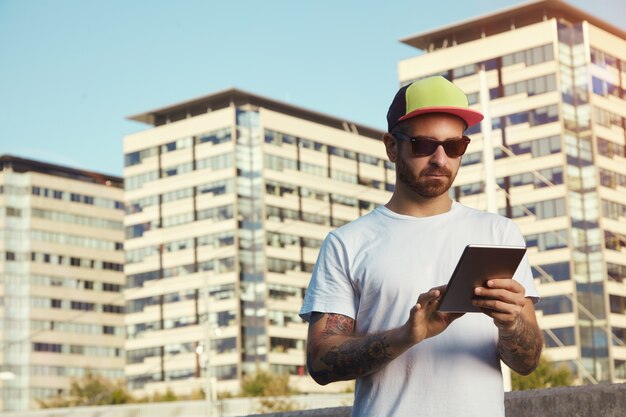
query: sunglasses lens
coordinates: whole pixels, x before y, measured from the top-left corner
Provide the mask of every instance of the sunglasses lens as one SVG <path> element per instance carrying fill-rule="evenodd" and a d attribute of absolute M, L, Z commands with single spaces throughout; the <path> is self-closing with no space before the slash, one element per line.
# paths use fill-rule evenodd
<path fill-rule="evenodd" d="M 462 156 L 465 152 L 469 143 L 469 139 L 464 138 L 445 140 L 447 141 L 440 141 L 433 139 L 422 137 L 417 137 L 412 139 L 412 148 L 414 156 L 429 156 L 434 153 L 439 145 L 443 146 L 444 150 L 448 157 L 456 158 Z"/>
<path fill-rule="evenodd" d="M 415 138 L 412 142 L 412 151 L 415 156 L 428 156 L 434 153 L 439 144 L 438 142 L 430 139 L 420 138 Z"/>
<path fill-rule="evenodd" d="M 454 139 L 456 140 L 451 140 L 444 142 L 443 146 L 446 153 L 449 157 L 459 157 L 464 154 L 467 147 L 467 142 L 462 139 Z"/>

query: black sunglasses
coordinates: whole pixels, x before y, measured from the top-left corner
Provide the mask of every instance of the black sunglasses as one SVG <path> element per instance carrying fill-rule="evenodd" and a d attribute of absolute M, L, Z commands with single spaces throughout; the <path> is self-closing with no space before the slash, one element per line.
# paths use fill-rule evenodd
<path fill-rule="evenodd" d="M 465 152 L 470 141 L 470 138 L 466 136 L 455 138 L 450 138 L 442 141 L 426 136 L 420 136 L 412 137 L 399 132 L 395 132 L 391 134 L 398 140 L 408 140 L 411 142 L 413 154 L 420 157 L 432 155 L 436 150 L 438 146 L 442 146 L 447 156 L 451 158 L 456 158 L 462 156 Z"/>

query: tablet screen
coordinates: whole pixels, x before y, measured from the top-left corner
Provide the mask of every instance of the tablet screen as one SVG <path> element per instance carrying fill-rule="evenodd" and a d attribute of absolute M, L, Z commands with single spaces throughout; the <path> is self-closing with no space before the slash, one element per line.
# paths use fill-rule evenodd
<path fill-rule="evenodd" d="M 440 303 L 438 310 L 444 312 L 481 312 L 472 303 L 475 287 L 484 286 L 489 278 L 513 277 L 526 251 L 526 247 L 514 246 L 468 245 L 464 250 L 449 281 L 445 292 Z"/>

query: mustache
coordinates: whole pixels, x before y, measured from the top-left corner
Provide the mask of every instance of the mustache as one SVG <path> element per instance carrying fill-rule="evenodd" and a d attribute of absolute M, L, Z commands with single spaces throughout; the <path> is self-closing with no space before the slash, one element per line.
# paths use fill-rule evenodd
<path fill-rule="evenodd" d="M 434 168 L 427 168 L 423 170 L 420 174 L 420 176 L 433 175 L 439 175 L 444 176 L 451 177 L 452 174 L 450 170 L 444 167 L 438 167 Z"/>

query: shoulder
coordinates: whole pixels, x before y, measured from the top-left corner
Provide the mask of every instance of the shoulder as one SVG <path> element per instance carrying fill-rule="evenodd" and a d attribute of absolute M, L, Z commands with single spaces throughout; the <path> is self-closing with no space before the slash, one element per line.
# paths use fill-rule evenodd
<path fill-rule="evenodd" d="M 376 235 L 381 229 L 385 227 L 385 219 L 381 212 L 381 208 L 377 206 L 377 208 L 366 214 L 330 232 L 329 238 L 338 240 L 342 242 L 357 242 L 369 236 Z"/>
<path fill-rule="evenodd" d="M 470 227 L 478 228 L 484 230 L 490 230 L 496 236 L 500 236 L 500 240 L 504 242 L 512 241 L 517 241 L 521 238 L 522 234 L 516 223 L 511 219 L 498 214 L 472 208 L 457 203 L 459 214 L 458 218 Z"/>

